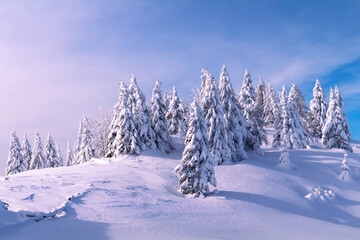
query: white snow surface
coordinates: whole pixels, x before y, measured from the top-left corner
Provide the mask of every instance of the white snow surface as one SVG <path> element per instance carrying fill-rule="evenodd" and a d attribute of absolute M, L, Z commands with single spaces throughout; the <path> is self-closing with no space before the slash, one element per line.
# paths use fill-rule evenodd
<path fill-rule="evenodd" d="M 323 150 L 320 144 L 312 144 L 310 149 L 290 150 L 291 161 L 296 165 L 296 169 L 285 169 L 279 166 L 280 151 L 264 147 L 267 156 L 262 157 L 250 152 L 249 159 L 237 163 L 227 162 L 215 168 L 217 183 L 216 191 L 203 198 L 186 198 L 178 192 L 178 181 L 173 168 L 180 163 L 183 147 L 182 138 L 174 136 L 173 139 L 177 150 L 168 155 L 157 150 L 148 150 L 137 156 L 125 156 L 114 159 L 94 159 L 90 162 L 69 167 L 34 170 L 0 178 L 0 239 L 127 239 L 325 239 L 357 239 L 360 235 L 360 161 L 359 151 L 355 151 L 348 156 L 352 181 L 346 182 L 339 179 L 344 150 Z M 335 193 L 329 201 L 310 201 L 306 196 L 320 186 L 324 190 Z M 359 149 L 360 142 L 352 142 L 354 149 Z"/>

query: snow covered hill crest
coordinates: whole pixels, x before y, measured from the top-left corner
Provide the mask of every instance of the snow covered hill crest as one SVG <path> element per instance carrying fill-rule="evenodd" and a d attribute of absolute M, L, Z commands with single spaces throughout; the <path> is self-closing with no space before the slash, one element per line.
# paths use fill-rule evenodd
<path fill-rule="evenodd" d="M 108 159 L 94 159 L 90 162 L 73 166 L 34 170 L 4 177 L 0 181 L 0 239 L 41 239 L 45 236 L 52 236 L 51 239 L 237 239 L 241 238 L 256 239 L 356 239 L 360 232 L 360 143 L 352 142 L 354 153 L 348 153 L 348 161 L 350 179 L 346 182 L 340 178 L 344 156 L 344 150 L 323 150 L 320 144 L 312 144 L 310 149 L 296 150 L 290 151 L 290 157 L 294 168 L 286 169 L 279 166 L 280 151 L 265 147 L 266 153 L 265 158 L 250 152 L 249 158 L 238 163 L 228 162 L 215 167 L 217 182 L 217 191 L 213 187 L 210 194 L 204 198 L 187 198 L 178 192 L 178 180 L 173 170 L 180 162 L 183 146 L 181 137 L 172 137 L 176 150 L 169 155 L 157 150 L 146 150 L 139 156 L 126 156 Z"/>

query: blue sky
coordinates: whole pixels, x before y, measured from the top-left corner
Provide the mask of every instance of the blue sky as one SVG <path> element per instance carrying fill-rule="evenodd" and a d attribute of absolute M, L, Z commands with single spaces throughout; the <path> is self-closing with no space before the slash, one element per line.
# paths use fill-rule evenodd
<path fill-rule="evenodd" d="M 360 88 L 360 1 L 165 1 L 40 1 L 0 1 L 0 157 L 0 169 L 5 165 L 10 131 L 15 128 L 20 136 L 26 132 L 32 140 L 35 129 L 39 130 L 44 140 L 48 130 L 60 144 L 64 153 L 66 139 L 74 140 L 77 133 L 78 122 L 84 115 L 95 116 L 98 107 L 112 108 L 117 98 L 118 84 L 121 79 L 127 84 L 133 72 L 136 76 L 140 85 L 149 100 L 154 81 L 159 80 L 163 82 L 163 89 L 170 89 L 174 84 L 183 98 L 189 97 L 190 89 L 199 86 L 200 69 L 207 67 L 217 78 L 223 64 L 227 65 L 234 87 L 239 90 L 245 69 L 248 69 L 257 84 L 259 72 L 265 81 L 271 81 L 278 90 L 283 83 L 289 86 L 293 83 L 297 84 L 304 93 L 306 99 L 310 102 L 314 82 L 317 77 L 328 94 L 330 86 L 339 85 L 345 101 L 345 107 L 353 137 L 360 140 L 360 130 L 357 126 L 360 112 L 359 98 Z"/>

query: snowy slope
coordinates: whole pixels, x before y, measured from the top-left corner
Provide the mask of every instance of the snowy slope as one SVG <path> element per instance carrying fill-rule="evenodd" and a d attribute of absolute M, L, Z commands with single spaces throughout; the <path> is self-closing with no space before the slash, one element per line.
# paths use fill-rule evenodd
<path fill-rule="evenodd" d="M 249 152 L 249 160 L 234 164 L 230 163 L 215 167 L 218 193 L 214 193 L 204 199 L 187 199 L 177 192 L 177 179 L 173 169 L 180 161 L 183 147 L 180 138 L 174 138 L 178 150 L 168 155 L 155 150 L 143 152 L 141 156 L 126 156 L 115 159 L 95 159 L 91 162 L 70 167 L 63 167 L 51 169 L 35 170 L 1 178 L 0 185 L 0 239 L 198 239 L 357 239 L 360 235 L 360 143 L 353 141 L 354 153 L 349 154 L 350 169 L 353 179 L 347 183 L 338 179 L 343 154 L 342 150 L 323 150 L 319 144 L 311 144 L 311 149 L 290 151 L 290 156 L 296 169 L 284 169 L 278 166 L 279 150 L 266 149 L 266 157 L 261 157 Z M 310 200 L 306 196 L 320 185 L 323 200 L 314 193 Z M 333 191 L 334 196 L 327 196 L 323 190 Z"/>

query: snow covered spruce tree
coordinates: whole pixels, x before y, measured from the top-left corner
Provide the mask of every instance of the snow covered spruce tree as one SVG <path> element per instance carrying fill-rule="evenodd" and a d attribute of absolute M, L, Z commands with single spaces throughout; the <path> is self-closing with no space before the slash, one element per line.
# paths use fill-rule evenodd
<path fill-rule="evenodd" d="M 64 164 L 63 157 L 61 151 L 61 150 L 58 144 L 56 142 L 56 151 L 58 156 L 59 162 L 59 166 L 63 166 Z"/>
<path fill-rule="evenodd" d="M 153 117 L 152 117 L 151 121 L 151 125 L 153 130 L 155 134 L 155 144 L 158 149 L 167 153 L 174 149 L 173 143 L 168 130 L 165 115 L 166 108 L 163 102 L 161 91 L 161 83 L 158 81 L 156 81 L 155 86 L 152 92 L 151 109 Z"/>
<path fill-rule="evenodd" d="M 9 175 L 18 173 L 22 171 L 21 166 L 23 162 L 23 157 L 21 153 L 21 148 L 20 143 L 15 131 L 14 130 L 11 134 L 10 145 L 9 154 L 8 156 L 7 167 L 4 174 Z"/>
<path fill-rule="evenodd" d="M 307 134 L 301 122 L 299 114 L 297 110 L 295 98 L 295 93 L 293 87 L 291 90 L 288 97 L 285 86 L 283 87 L 280 104 L 281 106 L 281 116 L 280 120 L 276 122 L 274 138 L 273 143 L 274 148 L 279 146 L 286 147 L 290 149 L 305 149 L 308 143 L 307 138 Z"/>
<path fill-rule="evenodd" d="M 244 148 L 243 132 L 247 131 L 245 126 L 241 126 L 242 118 L 244 123 L 245 120 L 239 107 L 236 103 L 237 102 L 234 90 L 233 90 L 229 75 L 228 75 L 226 66 L 224 65 L 221 72 L 220 76 L 219 85 L 219 91 L 220 101 L 224 112 L 225 128 L 227 132 L 227 140 L 230 151 L 232 161 L 238 161 L 248 158 Z"/>
<path fill-rule="evenodd" d="M 155 137 L 155 133 L 151 127 L 151 123 L 149 110 L 146 104 L 146 100 L 145 96 L 140 89 L 137 84 L 135 76 L 133 75 L 130 81 L 129 89 L 130 95 L 130 102 L 135 121 L 138 131 L 138 138 L 141 146 L 141 150 L 145 150 L 147 148 L 151 148 L 155 145 L 154 141 Z"/>
<path fill-rule="evenodd" d="M 289 168 L 291 167 L 291 163 L 290 156 L 288 149 L 286 146 L 288 144 L 284 144 L 283 148 L 282 146 L 281 149 L 280 162 L 281 166 L 286 167 L 284 168 Z"/>
<path fill-rule="evenodd" d="M 168 109 L 170 104 L 171 98 L 172 100 L 172 96 L 171 92 L 166 90 L 164 93 L 163 98 L 163 102 L 166 110 L 167 109 Z"/>
<path fill-rule="evenodd" d="M 79 141 L 79 145 L 77 154 L 74 157 L 74 164 L 78 164 L 90 161 L 91 158 L 95 157 L 96 150 L 95 149 L 93 145 L 93 135 L 90 129 L 91 129 L 90 124 L 86 116 L 84 119 L 81 125 L 82 125 L 82 130 Z"/>
<path fill-rule="evenodd" d="M 73 158 L 73 162 L 72 165 L 77 164 L 78 164 L 77 158 L 79 154 L 81 142 L 81 138 L 83 130 L 83 124 L 81 120 L 79 123 L 78 134 L 77 139 L 74 144 Z"/>
<path fill-rule="evenodd" d="M 167 112 L 166 117 L 168 124 L 169 132 L 172 136 L 180 132 L 186 133 L 186 128 L 187 128 L 186 124 L 185 111 L 181 102 L 178 96 L 177 97 L 177 92 L 175 87 L 173 87 L 173 91 L 172 95 Z"/>
<path fill-rule="evenodd" d="M 341 169 L 342 171 L 340 175 L 340 179 L 346 181 L 348 181 L 350 179 L 349 168 L 348 159 L 348 155 L 346 152 L 344 155 L 344 160 L 342 162 Z"/>
<path fill-rule="evenodd" d="M 126 86 L 120 81 L 120 88 L 118 101 L 114 108 L 113 118 L 110 125 L 110 131 L 108 139 L 109 141 L 107 157 L 117 157 L 121 155 L 128 154 L 140 154 L 140 143 L 138 137 L 138 131 L 136 127 L 134 116 L 130 107 L 130 94 Z"/>
<path fill-rule="evenodd" d="M 180 192 L 185 195 L 190 194 L 198 198 L 199 196 L 209 192 L 209 188 L 208 183 L 216 187 L 215 171 L 213 165 L 213 159 L 207 147 L 207 125 L 203 117 L 203 112 L 196 102 L 194 101 L 191 105 L 189 124 L 189 128 L 186 135 L 185 142 L 185 148 L 182 157 L 181 164 L 174 168 L 179 180 Z"/>
<path fill-rule="evenodd" d="M 219 92 L 217 88 L 215 78 L 209 73 L 207 73 L 206 78 L 205 89 L 203 90 L 202 107 L 207 124 L 208 132 L 208 148 L 210 152 L 213 156 L 216 164 L 221 164 L 227 160 L 231 160 L 231 151 L 228 145 L 228 138 L 227 131 L 225 125 L 223 108 L 222 108 L 220 100 Z"/>
<path fill-rule="evenodd" d="M 47 161 L 48 160 L 44 157 L 43 148 L 40 135 L 38 132 L 36 132 L 34 142 L 32 153 L 32 158 L 31 162 L 30 167 L 31 170 L 36 169 L 48 168 L 49 167 Z"/>
<path fill-rule="evenodd" d="M 239 94 L 239 102 L 242 110 L 246 119 L 250 125 L 250 131 L 257 140 L 260 146 L 263 143 L 268 143 L 264 129 L 263 130 L 264 121 L 262 117 L 259 113 L 256 108 L 256 95 L 255 90 L 252 84 L 252 80 L 250 75 L 247 69 L 244 76 L 244 81 L 243 81 L 241 90 Z"/>
<path fill-rule="evenodd" d="M 298 87 L 294 84 L 292 84 L 292 86 L 291 90 L 293 93 L 294 98 L 296 105 L 297 110 L 301 119 L 305 124 L 307 120 L 308 122 L 308 109 L 305 103 L 305 101 L 302 93 Z"/>
<path fill-rule="evenodd" d="M 332 88 L 330 94 L 330 99 L 329 106 L 326 117 L 326 122 L 322 132 L 322 144 L 325 149 L 338 148 L 347 150 L 352 151 L 350 143 L 350 139 L 351 135 L 350 135 L 348 122 L 344 112 L 343 105 L 343 101 L 341 95 L 337 86 L 336 86 L 334 92 Z"/>
<path fill-rule="evenodd" d="M 73 155 L 72 151 L 69 140 L 67 144 L 66 156 L 64 166 L 69 166 L 73 165 Z"/>
<path fill-rule="evenodd" d="M 32 153 L 30 144 L 26 135 L 25 133 L 23 139 L 23 140 L 21 148 L 21 154 L 23 157 L 23 162 L 21 166 L 22 171 L 26 171 L 29 170 L 30 166 Z"/>
<path fill-rule="evenodd" d="M 255 92 L 256 94 L 255 107 L 256 115 L 261 116 L 263 120 L 265 117 L 265 111 L 266 93 L 266 87 L 262 79 L 261 74 L 259 77 L 259 83 L 256 88 Z"/>
<path fill-rule="evenodd" d="M 326 102 L 324 93 L 322 88 L 318 79 L 317 78 L 315 85 L 313 89 L 313 98 L 310 102 L 309 117 L 309 122 L 311 123 L 308 128 L 308 129 L 310 133 L 313 137 L 321 138 L 322 136 L 322 131 L 325 125 L 326 121 L 326 114 L 328 106 L 327 102 Z"/>
<path fill-rule="evenodd" d="M 264 117 L 265 125 L 268 126 L 273 126 L 277 118 L 279 118 L 280 114 L 280 110 L 277 96 L 271 83 L 268 83 L 268 86 L 266 90 L 265 100 L 264 107 Z"/>
<path fill-rule="evenodd" d="M 45 143 L 45 156 L 47 163 L 48 167 L 56 167 L 60 166 L 59 158 L 57 153 L 55 144 L 49 132 Z"/>
<path fill-rule="evenodd" d="M 117 123 L 115 125 L 116 132 L 116 136 L 113 143 L 113 147 L 114 157 L 117 157 L 121 155 L 128 154 L 140 154 L 140 144 L 138 140 L 138 132 L 136 126 L 134 117 L 131 109 L 128 104 L 129 93 L 125 85 L 122 82 L 120 85 L 120 94 L 119 98 L 120 110 Z"/>

